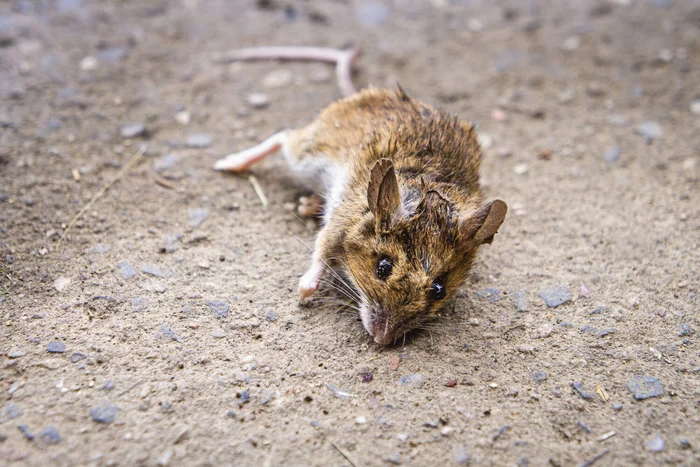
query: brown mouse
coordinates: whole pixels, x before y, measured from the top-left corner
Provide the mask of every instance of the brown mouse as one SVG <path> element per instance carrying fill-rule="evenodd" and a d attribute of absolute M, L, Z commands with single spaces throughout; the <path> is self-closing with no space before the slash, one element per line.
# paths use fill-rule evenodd
<path fill-rule="evenodd" d="M 294 174 L 311 189 L 324 197 L 323 226 L 316 239 L 311 265 L 300 280 L 299 293 L 303 299 L 316 291 L 325 272 L 336 275 L 349 288 L 348 293 L 357 301 L 363 326 L 378 344 L 388 344 L 424 322 L 435 318 L 439 310 L 454 294 L 467 277 L 480 245 L 491 242 L 505 218 L 508 206 L 501 200 L 483 203 L 479 183 L 480 149 L 473 126 L 409 97 L 402 89 L 395 90 L 373 89 L 365 90 L 329 105 L 311 125 L 277 133 L 259 145 L 217 161 L 214 169 L 238 172 L 245 170 L 268 155 L 281 150 Z"/>

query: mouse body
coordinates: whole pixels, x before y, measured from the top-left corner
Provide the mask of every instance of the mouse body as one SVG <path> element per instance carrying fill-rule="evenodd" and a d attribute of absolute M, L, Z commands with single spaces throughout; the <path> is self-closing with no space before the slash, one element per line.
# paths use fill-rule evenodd
<path fill-rule="evenodd" d="M 350 289 L 346 293 L 356 300 L 363 326 L 378 344 L 388 344 L 436 316 L 440 309 L 454 294 L 467 277 L 479 246 L 491 241 L 506 217 L 507 205 L 499 200 L 484 204 L 479 184 L 480 149 L 473 126 L 410 97 L 400 87 L 395 90 L 367 89 L 331 104 L 310 125 L 277 133 L 255 147 L 233 154 L 216 162 L 214 169 L 238 172 L 245 170 L 268 155 L 281 150 L 293 173 L 309 188 L 323 197 L 322 227 L 317 236 L 310 266 L 300 280 L 298 293 L 304 299 L 318 289 L 324 274 L 334 274 Z"/>

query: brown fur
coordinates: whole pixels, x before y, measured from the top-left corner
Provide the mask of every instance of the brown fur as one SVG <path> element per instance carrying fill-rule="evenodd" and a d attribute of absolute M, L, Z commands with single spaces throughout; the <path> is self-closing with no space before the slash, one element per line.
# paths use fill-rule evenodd
<path fill-rule="evenodd" d="M 372 333 L 378 342 L 387 343 L 424 321 L 433 318 L 467 277 L 479 245 L 490 242 L 503 221 L 507 207 L 501 200 L 483 207 L 479 183 L 480 150 L 473 126 L 408 97 L 404 92 L 372 89 L 331 104 L 312 125 L 290 133 L 290 142 L 296 153 L 313 157 L 321 153 L 350 167 L 348 184 L 342 200 L 321 233 L 322 257 L 346 272 L 370 304 Z M 376 277 L 377 260 L 383 255 L 393 259 L 393 272 L 385 282 Z M 438 279 L 443 280 L 448 295 L 442 301 L 430 300 L 431 284 Z"/>

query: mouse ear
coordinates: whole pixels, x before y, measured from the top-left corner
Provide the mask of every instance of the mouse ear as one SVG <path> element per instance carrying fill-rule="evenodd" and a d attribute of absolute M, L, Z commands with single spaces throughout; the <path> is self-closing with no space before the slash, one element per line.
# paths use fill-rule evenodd
<path fill-rule="evenodd" d="M 461 221 L 461 227 L 466 234 L 468 238 L 473 238 L 476 244 L 480 245 L 485 243 L 490 244 L 506 216 L 507 210 L 507 204 L 501 200 L 496 200 L 481 207 L 475 212 Z"/>
<path fill-rule="evenodd" d="M 397 210 L 400 204 L 400 196 L 398 183 L 392 161 L 384 158 L 377 161 L 371 170 L 368 187 L 367 198 L 370 211 L 374 214 L 378 221 L 383 223 L 388 221 L 391 214 Z"/>

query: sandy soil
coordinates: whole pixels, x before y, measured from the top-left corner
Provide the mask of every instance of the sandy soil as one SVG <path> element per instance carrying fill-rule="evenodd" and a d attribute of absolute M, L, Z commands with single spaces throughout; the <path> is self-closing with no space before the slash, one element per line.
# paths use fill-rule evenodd
<path fill-rule="evenodd" d="M 696 1 L 378 1 L 6 0 L 0 8 L 0 465 L 385 465 L 700 465 L 700 328 L 698 292 L 700 189 L 700 3 Z M 294 290 L 310 254 L 300 240 L 312 242 L 316 226 L 302 223 L 284 208 L 305 193 L 282 171 L 283 163 L 274 157 L 253 171 L 271 204 L 264 209 L 246 177 L 221 174 L 209 169 L 218 156 L 249 146 L 280 129 L 311 121 L 322 107 L 340 96 L 330 67 L 321 64 L 277 63 L 220 64 L 215 58 L 231 48 L 268 44 L 355 46 L 363 50 L 355 78 L 358 85 L 392 86 L 397 81 L 412 95 L 477 122 L 485 148 L 483 171 L 486 196 L 507 200 L 511 212 L 493 245 L 484 248 L 469 281 L 432 331 L 414 334 L 402 345 L 383 348 L 370 342 L 354 313 L 339 308 L 330 292 L 301 307 Z M 78 220 L 59 250 L 56 242 L 73 216 L 124 166 L 144 143 L 147 153 Z M 565 287 L 572 300 L 553 309 L 539 295 L 550 287 Z M 254 109 L 248 97 L 265 92 L 270 104 Z"/>

